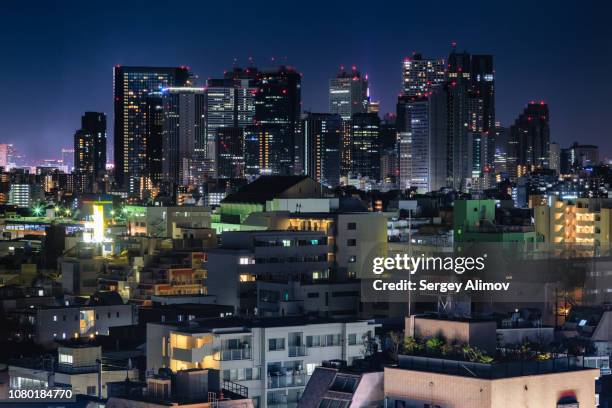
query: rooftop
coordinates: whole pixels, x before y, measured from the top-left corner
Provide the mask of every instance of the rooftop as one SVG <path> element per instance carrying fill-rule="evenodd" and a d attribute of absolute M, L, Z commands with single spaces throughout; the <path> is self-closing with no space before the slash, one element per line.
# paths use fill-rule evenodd
<path fill-rule="evenodd" d="M 251 203 L 264 204 L 268 201 L 276 197 L 293 186 L 307 179 L 309 176 L 261 176 L 253 182 L 242 187 L 237 191 L 227 196 L 222 202 L 225 203 Z"/>
<path fill-rule="evenodd" d="M 398 358 L 398 364 L 394 368 L 467 377 L 471 377 L 483 379 L 496 379 L 536 375 L 552 374 L 566 372 L 579 371 L 589 369 L 577 357 L 571 356 L 540 361 L 527 361 L 523 360 L 488 364 L 475 362 L 453 360 L 441 358 L 426 357 L 409 355 L 400 355 Z"/>
<path fill-rule="evenodd" d="M 301 316 L 285 316 L 283 317 L 268 317 L 264 318 L 258 317 L 248 318 L 233 317 L 204 319 L 200 320 L 198 319 L 190 321 L 186 326 L 180 327 L 177 331 L 188 333 L 195 333 L 219 331 L 223 331 L 223 329 L 236 329 L 240 331 L 251 328 L 264 328 L 305 326 L 309 325 L 322 324 L 354 323 L 359 322 L 367 322 L 366 320 L 358 319 L 334 319 L 321 317 Z"/>

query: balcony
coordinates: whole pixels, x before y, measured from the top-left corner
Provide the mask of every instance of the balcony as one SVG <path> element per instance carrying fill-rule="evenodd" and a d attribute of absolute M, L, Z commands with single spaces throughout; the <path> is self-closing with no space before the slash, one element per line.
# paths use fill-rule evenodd
<path fill-rule="evenodd" d="M 203 346 L 198 348 L 186 349 L 175 347 L 173 347 L 172 353 L 172 358 L 178 360 L 186 362 L 194 363 L 202 361 L 206 356 L 210 356 L 212 353 L 210 344 L 206 344 Z"/>
<path fill-rule="evenodd" d="M 306 374 L 288 374 L 274 373 L 270 373 L 268 377 L 268 389 L 305 386 L 308 380 Z"/>
<path fill-rule="evenodd" d="M 306 356 L 307 354 L 307 350 L 306 346 L 301 345 L 303 346 L 289 346 L 289 348 L 288 353 L 289 357 L 297 357 Z"/>
<path fill-rule="evenodd" d="M 235 349 L 226 349 L 220 350 L 215 353 L 215 360 L 220 361 L 246 360 L 252 359 L 252 350 L 249 348 L 239 348 Z"/>

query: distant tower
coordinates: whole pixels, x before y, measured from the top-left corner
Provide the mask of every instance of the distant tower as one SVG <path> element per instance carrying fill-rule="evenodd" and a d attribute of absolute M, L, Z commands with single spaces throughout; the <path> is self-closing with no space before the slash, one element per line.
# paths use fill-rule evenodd
<path fill-rule="evenodd" d="M 403 62 L 403 95 L 411 97 L 422 97 L 427 95 L 434 86 L 444 83 L 446 79 L 446 68 L 444 59 L 424 59 L 420 53 L 415 53 L 410 57 L 405 58 Z"/>
<path fill-rule="evenodd" d="M 75 167 L 74 172 L 78 180 L 77 185 L 80 191 L 87 192 L 99 192 L 98 188 L 103 180 L 106 173 L 106 114 L 97 112 L 85 112 L 81 120 L 81 129 L 77 130 L 74 137 L 74 159 Z"/>
<path fill-rule="evenodd" d="M 329 83 L 329 109 L 330 113 L 340 115 L 343 120 L 350 120 L 353 114 L 367 112 L 368 106 L 368 82 L 367 75 L 363 76 L 354 66 L 350 72 L 345 71 L 342 67 L 336 77 L 332 78 Z"/>
<path fill-rule="evenodd" d="M 510 179 L 514 180 L 530 170 L 541 168 L 549 168 L 550 142 L 549 112 L 547 104 L 544 101 L 538 102 L 531 101 L 521 113 L 510 128 L 508 167 Z"/>
<path fill-rule="evenodd" d="M 126 189 L 130 192 L 135 193 L 140 191 L 142 178 L 147 176 L 149 172 L 147 168 L 149 162 L 147 158 L 147 99 L 151 93 L 159 91 L 163 88 L 186 85 L 190 77 L 188 67 L 143 67 L 115 66 L 114 71 L 114 147 L 115 181 L 119 188 Z"/>

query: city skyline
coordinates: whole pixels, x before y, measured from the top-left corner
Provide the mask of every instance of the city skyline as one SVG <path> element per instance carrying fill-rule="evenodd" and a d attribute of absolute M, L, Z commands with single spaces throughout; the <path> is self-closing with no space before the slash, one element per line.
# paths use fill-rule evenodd
<path fill-rule="evenodd" d="M 274 65 L 268 56 L 277 55 L 275 63 L 287 63 L 302 72 L 302 111 L 328 112 L 328 80 L 335 76 L 340 65 L 356 65 L 361 72 L 368 74 L 372 99 L 381 101 L 381 115 L 395 111 L 395 100 L 401 89 L 402 61 L 415 50 L 427 58 L 447 58 L 453 41 L 457 41 L 457 50 L 493 55 L 496 72 L 496 117 L 506 126 L 510 126 L 530 100 L 545 100 L 551 108 L 551 140 L 568 147 L 574 140 L 601 145 L 603 157 L 611 155 L 611 147 L 604 144 L 609 133 L 604 121 L 610 112 L 606 97 L 610 90 L 610 84 L 597 78 L 604 78 L 612 57 L 607 52 L 605 25 L 596 22 L 606 14 L 596 8 L 553 8 L 546 4 L 530 5 L 527 16 L 524 5 L 518 4 L 512 8 L 492 7 L 489 12 L 469 10 L 438 14 L 427 21 L 404 21 L 405 27 L 399 29 L 400 15 L 418 15 L 419 5 L 392 4 L 372 10 L 361 4 L 348 9 L 328 4 L 329 13 L 313 14 L 322 8 L 300 10 L 300 22 L 317 17 L 317 24 L 303 34 L 289 10 L 266 13 L 267 9 L 241 4 L 230 30 L 222 24 L 234 7 L 193 5 L 194 12 L 180 17 L 186 23 L 179 25 L 175 17 L 163 15 L 177 29 L 171 34 L 146 23 L 164 11 L 160 4 L 150 5 L 145 12 L 138 8 L 144 3 L 135 2 L 125 5 L 125 17 L 117 17 L 113 28 L 102 22 L 111 21 L 113 6 L 98 10 L 91 5 L 69 8 L 68 4 L 10 5 L 4 14 L 2 38 L 10 38 L 18 25 L 27 33 L 5 46 L 7 59 L 22 62 L 7 67 L 1 83 L 8 100 L 15 100 L 0 113 L 0 142 L 14 144 L 32 160 L 58 156 L 59 149 L 70 145 L 81 115 L 87 110 L 107 113 L 109 146 L 114 142 L 112 103 L 112 65 L 190 66 L 203 86 L 208 77 L 220 77 L 224 70 L 231 69 L 234 57 L 239 56 L 236 66 L 247 66 L 251 55 L 259 68 Z M 570 58 L 579 62 L 584 71 L 576 75 Z M 360 15 L 370 29 L 364 31 L 356 24 Z M 215 27 L 221 29 L 222 35 L 207 36 Z M 330 15 L 346 15 L 346 19 L 336 22 Z M 343 32 L 351 38 L 347 41 L 337 37 Z M 88 16 L 86 31 L 82 21 L 82 15 Z M 537 18 L 545 11 L 550 21 Z M 134 19 L 140 10 L 146 18 Z M 575 30 L 562 30 L 573 23 Z M 39 143 L 53 137 L 54 143 Z M 35 63 L 45 60 L 43 69 Z M 518 25 L 507 32 L 508 24 Z M 246 42 L 245 33 L 253 34 Z M 30 109 L 22 109 L 26 102 Z"/>

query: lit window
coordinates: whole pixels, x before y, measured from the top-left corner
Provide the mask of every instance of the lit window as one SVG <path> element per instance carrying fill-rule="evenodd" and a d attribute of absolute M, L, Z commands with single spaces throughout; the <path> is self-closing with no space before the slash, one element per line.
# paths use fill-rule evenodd
<path fill-rule="evenodd" d="M 58 357 L 59 357 L 59 363 L 68 364 L 72 364 L 73 362 L 73 356 L 68 354 L 64 354 L 60 353 Z"/>

